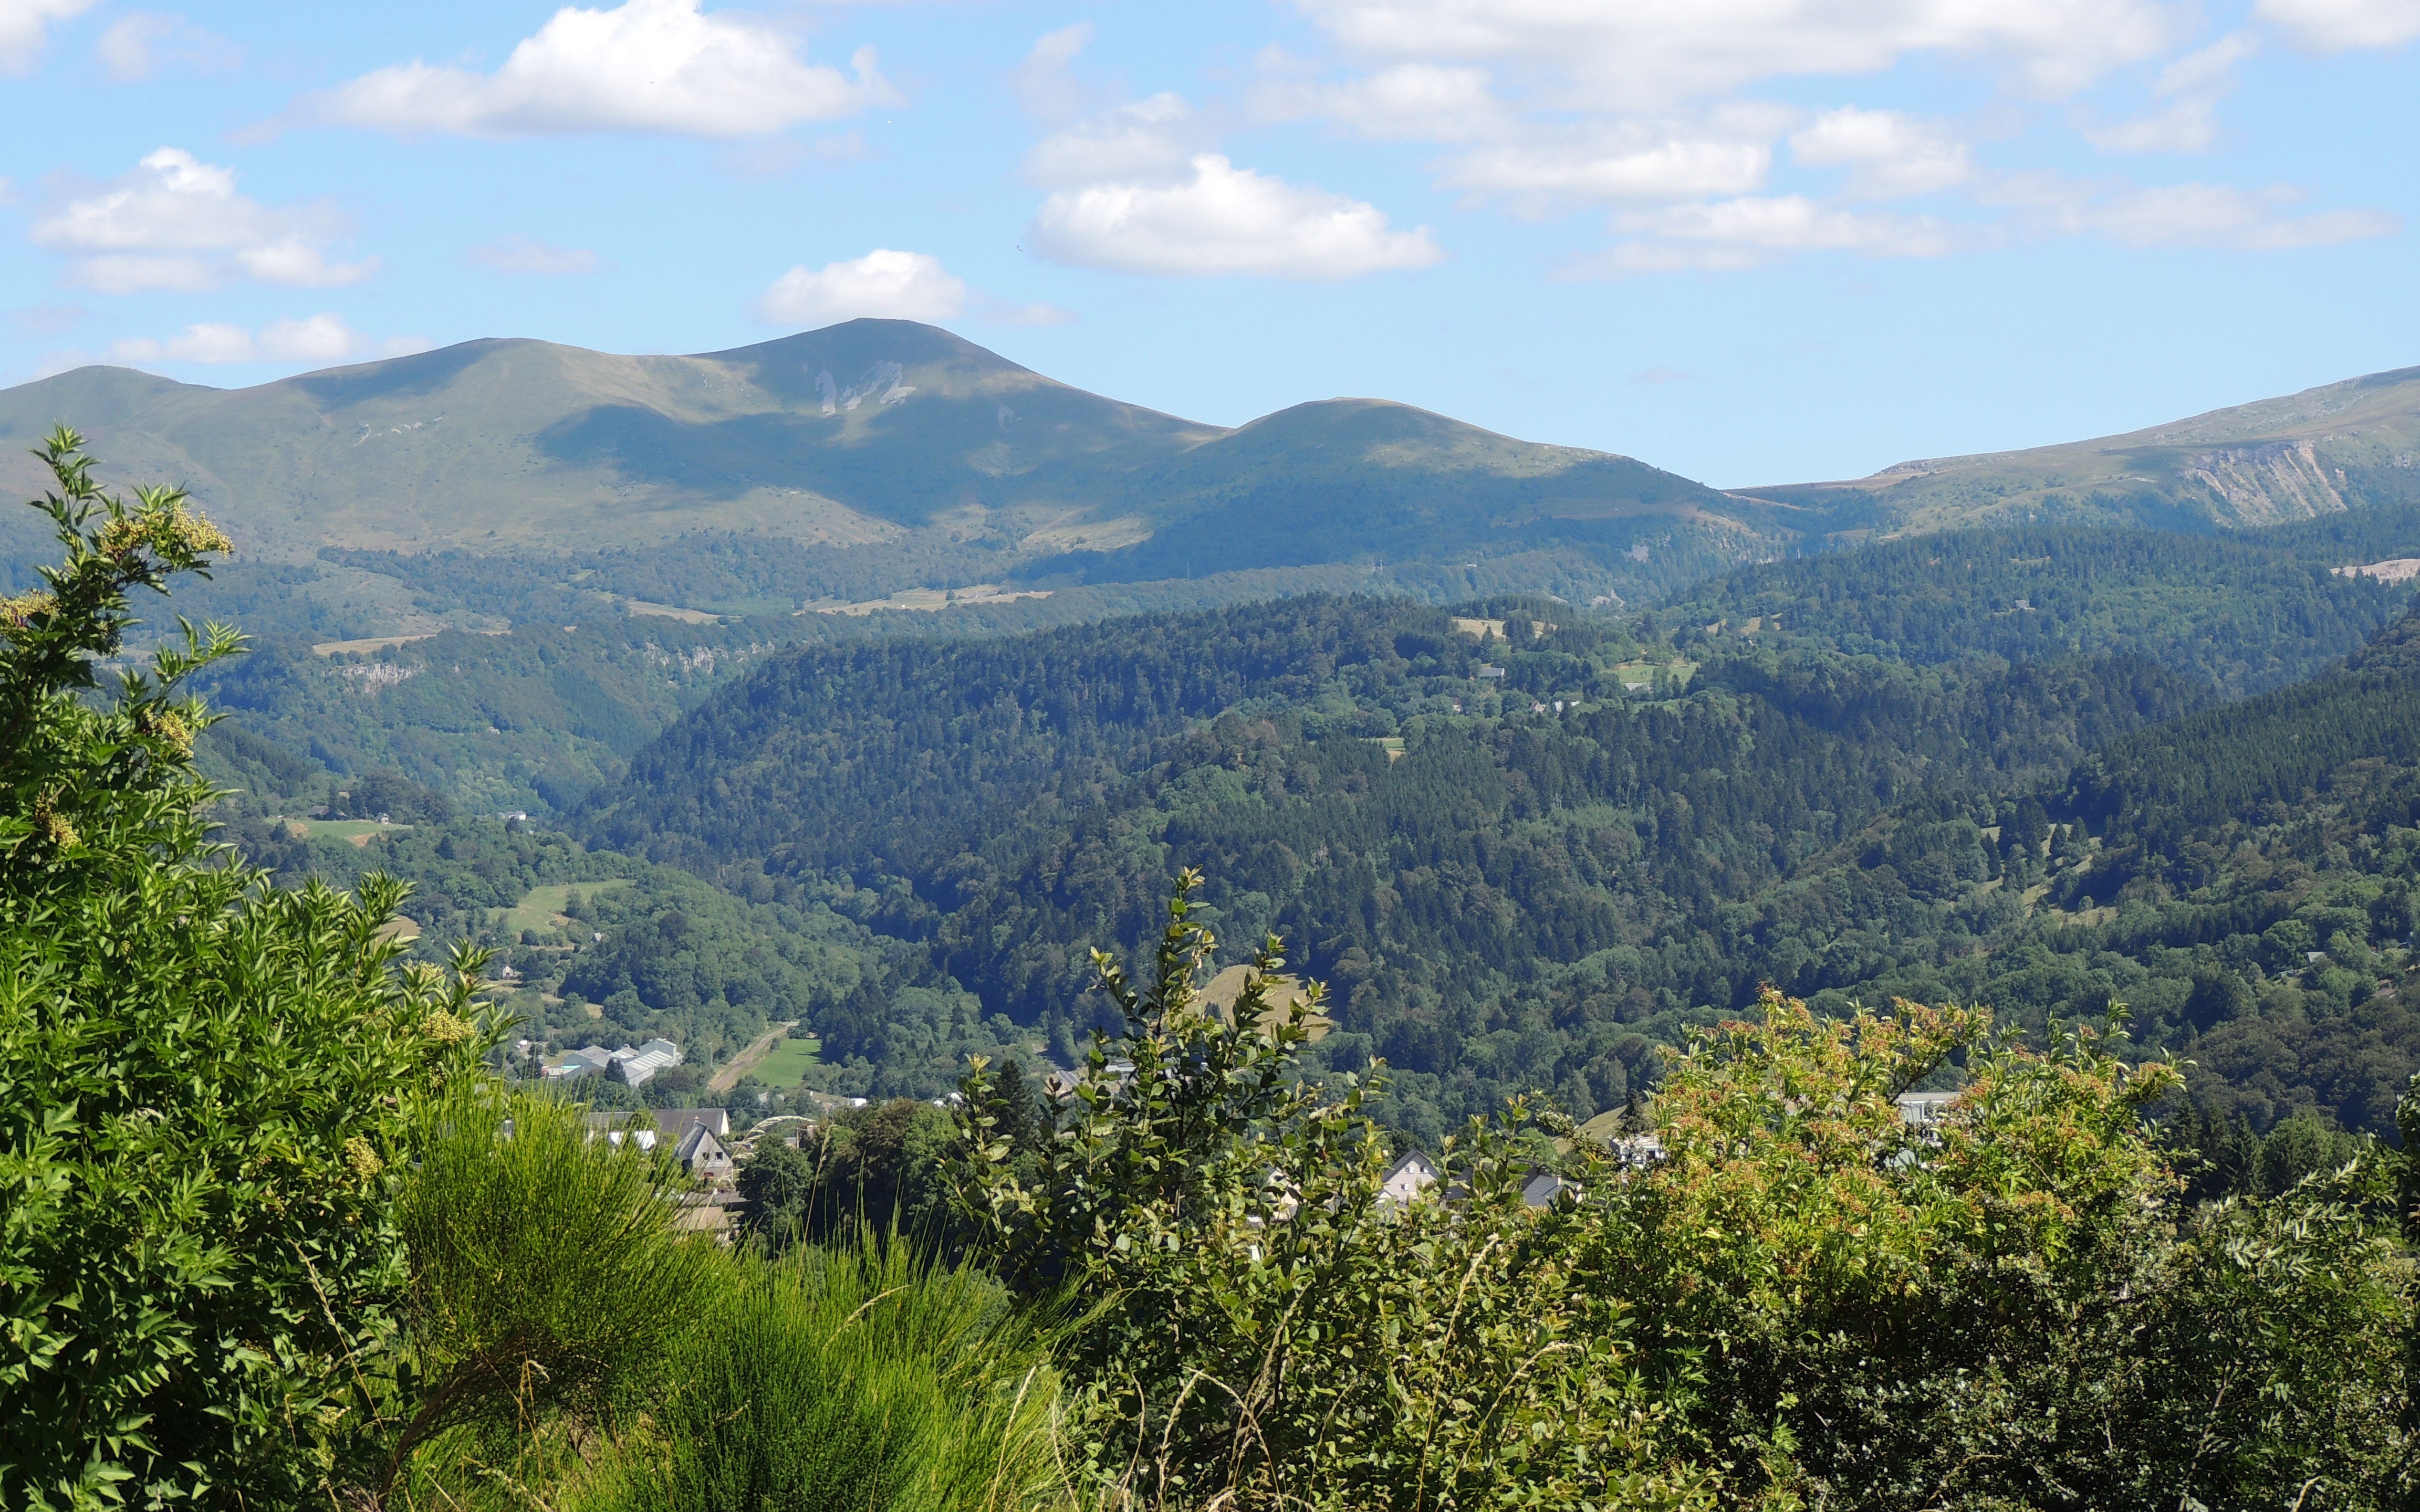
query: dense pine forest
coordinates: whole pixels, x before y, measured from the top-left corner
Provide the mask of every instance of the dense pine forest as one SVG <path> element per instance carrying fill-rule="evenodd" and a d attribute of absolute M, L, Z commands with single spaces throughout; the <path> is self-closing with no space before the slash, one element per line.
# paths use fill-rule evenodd
<path fill-rule="evenodd" d="M 1087 994 L 1089 948 L 1149 929 L 1157 876 L 1194 864 L 1213 878 L 1206 913 L 1237 956 L 1272 929 L 1333 992 L 1339 1028 L 1316 1052 L 1341 1069 L 1379 1055 L 1397 1076 L 1388 1119 L 1427 1137 L 1524 1089 L 1545 1088 L 1579 1117 L 1624 1105 L 1692 1026 L 1745 1009 L 1764 983 L 1836 1007 L 1894 996 L 1986 1001 L 2037 1031 L 2127 1002 L 2138 1048 L 2200 1057 L 2194 1095 L 2220 1117 L 2265 1127 L 2300 1110 L 2382 1128 L 2420 1043 L 2393 985 L 2406 949 L 2404 853 L 2375 821 L 2374 869 L 2320 861 L 2304 884 L 2238 899 L 2219 878 L 2161 892 L 2117 874 L 2107 816 L 2086 796 L 2094 751 L 2153 748 L 2173 729 L 2207 756 L 2221 687 L 2273 681 L 2318 642 L 2357 643 L 2401 594 L 2297 567 L 2277 574 L 2270 599 L 2291 608 L 2174 668 L 2143 654 L 1892 660 L 1782 637 L 1596 615 L 1535 600 L 1434 610 L 1400 601 L 1314 599 L 950 643 L 889 643 L 794 652 L 720 694 L 646 749 L 573 820 L 589 842 L 776 896 L 830 897 L 880 935 L 923 946 L 933 968 L 1063 1058 L 1101 1010 Z M 927 1092 L 949 1075 L 896 1041 L 933 1043 L 868 984 L 813 1014 L 830 1058 L 875 1089 Z M 2361 909 L 2360 955 L 2289 965 L 2261 940 L 2282 918 Z M 2101 611 L 2161 585 L 2120 558 L 2120 593 L 2076 595 Z"/>

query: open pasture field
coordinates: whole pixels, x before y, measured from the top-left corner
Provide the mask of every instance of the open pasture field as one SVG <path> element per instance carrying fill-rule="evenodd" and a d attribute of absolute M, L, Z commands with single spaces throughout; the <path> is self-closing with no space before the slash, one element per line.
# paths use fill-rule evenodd
<path fill-rule="evenodd" d="M 514 908 L 504 911 L 503 925 L 510 931 L 531 930 L 545 931 L 561 927 L 568 921 L 563 911 L 573 890 L 591 897 L 609 890 L 632 886 L 632 878 L 614 878 L 591 882 L 539 886 L 527 892 Z"/>
<path fill-rule="evenodd" d="M 769 1087 L 786 1088 L 798 1086 L 807 1070 L 818 1062 L 820 1041 L 785 1038 L 775 1042 L 764 1057 L 746 1071 Z"/>
<path fill-rule="evenodd" d="M 365 846 L 372 837 L 399 833 L 411 828 L 408 824 L 382 824 L 373 819 L 318 819 L 303 817 L 284 817 L 274 822 L 284 824 L 291 833 L 302 838 L 331 838 L 346 840 L 358 846 Z"/>

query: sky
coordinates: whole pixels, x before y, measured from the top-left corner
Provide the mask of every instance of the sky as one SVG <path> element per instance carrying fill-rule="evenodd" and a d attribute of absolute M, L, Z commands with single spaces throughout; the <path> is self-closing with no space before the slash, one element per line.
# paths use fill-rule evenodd
<path fill-rule="evenodd" d="M 1402 400 L 1527 439 L 1621 452 L 1726 487 L 1860 475 L 1895 462 L 2099 436 L 2420 361 L 2420 0 L 1193 0 L 1185 6 L 892 0 L 889 3 L 260 3 L 155 10 L 106 0 L 0 0 L 0 385 L 103 362 L 224 387 L 488 336 L 527 336 L 626 353 L 721 350 L 863 315 L 930 320 L 1059 380 L 1198 420 L 1232 425 L 1297 402 L 1351 394 Z"/>

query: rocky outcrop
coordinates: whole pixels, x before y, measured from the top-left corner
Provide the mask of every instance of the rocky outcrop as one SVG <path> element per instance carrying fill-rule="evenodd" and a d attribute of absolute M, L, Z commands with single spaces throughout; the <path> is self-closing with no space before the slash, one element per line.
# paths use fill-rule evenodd
<path fill-rule="evenodd" d="M 2184 477 L 2206 486 L 2222 500 L 2224 522 L 2241 526 L 2261 526 L 2344 511 L 2350 506 L 2340 488 L 2342 473 L 2321 463 L 2312 440 L 2275 441 L 2204 453 L 2188 459 L 2180 470 Z"/>

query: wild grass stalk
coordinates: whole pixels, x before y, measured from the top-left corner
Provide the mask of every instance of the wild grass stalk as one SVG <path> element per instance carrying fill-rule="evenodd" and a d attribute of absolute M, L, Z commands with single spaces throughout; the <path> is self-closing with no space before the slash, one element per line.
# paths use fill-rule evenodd
<path fill-rule="evenodd" d="M 1057 1379 L 1042 1342 L 986 1277 L 923 1260 L 908 1244 L 865 1238 L 852 1248 L 802 1247 L 778 1259 L 736 1258 L 730 1287 L 673 1358 L 673 1386 L 570 1504 L 575 1512 L 1014 1512 L 1072 1504 L 1056 1443 Z"/>

